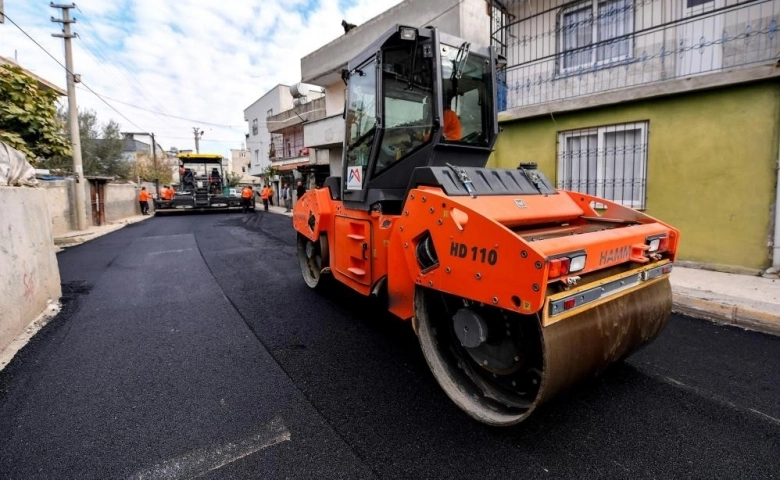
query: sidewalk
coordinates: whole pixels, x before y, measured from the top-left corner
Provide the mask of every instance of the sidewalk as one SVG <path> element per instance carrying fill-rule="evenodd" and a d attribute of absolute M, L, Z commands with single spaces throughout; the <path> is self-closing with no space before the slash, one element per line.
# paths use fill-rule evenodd
<path fill-rule="evenodd" d="M 269 213 L 275 213 L 285 215 L 289 217 L 292 217 L 292 212 L 285 212 L 285 208 L 280 206 L 269 206 Z M 262 204 L 261 204 L 256 207 L 257 212 L 258 211 L 262 211 Z"/>
<path fill-rule="evenodd" d="M 113 222 L 100 226 L 91 226 L 84 230 L 78 231 L 70 231 L 62 235 L 54 237 L 55 253 L 62 251 L 64 248 L 77 245 L 120 229 L 127 225 L 145 220 L 153 217 L 153 215 L 136 215 L 119 221 Z"/>
<path fill-rule="evenodd" d="M 674 267 L 671 277 L 673 291 L 674 311 L 690 316 L 732 325 L 747 329 L 780 336 L 780 280 L 760 277 L 688 268 Z"/>

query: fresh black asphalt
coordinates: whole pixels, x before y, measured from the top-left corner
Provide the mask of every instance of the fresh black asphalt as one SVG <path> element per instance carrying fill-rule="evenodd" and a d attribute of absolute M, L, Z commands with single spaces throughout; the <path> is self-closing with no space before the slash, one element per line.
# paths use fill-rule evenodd
<path fill-rule="evenodd" d="M 322 294 L 309 290 L 301 280 L 295 253 L 295 236 L 289 217 L 260 212 L 155 217 L 58 254 L 64 293 L 63 311 L 24 348 L 0 376 L 0 478 L 557 478 L 780 478 L 780 339 L 676 316 L 655 343 L 539 410 L 525 423 L 509 429 L 488 428 L 471 420 L 450 402 L 431 376 L 410 326 L 386 314 L 381 306 L 337 286 Z"/>

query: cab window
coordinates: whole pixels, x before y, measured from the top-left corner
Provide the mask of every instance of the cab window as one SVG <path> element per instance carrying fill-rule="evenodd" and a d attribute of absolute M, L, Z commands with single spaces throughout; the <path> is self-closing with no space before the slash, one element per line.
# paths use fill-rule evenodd
<path fill-rule="evenodd" d="M 375 174 L 380 173 L 396 162 L 406 157 L 421 146 L 429 141 L 432 127 L 433 109 L 433 81 L 431 55 L 425 56 L 424 52 L 426 48 L 430 49 L 429 43 L 423 43 L 411 48 L 406 46 L 385 50 L 382 64 L 383 90 L 383 135 L 377 159 Z"/>
<path fill-rule="evenodd" d="M 443 101 L 443 141 L 450 143 L 461 143 L 475 145 L 486 145 L 490 142 L 492 115 L 492 86 L 491 65 L 487 58 L 469 53 L 468 43 L 459 46 L 441 45 Z"/>
<path fill-rule="evenodd" d="M 346 162 L 348 166 L 362 166 L 362 173 L 364 177 L 370 157 L 371 149 L 376 131 L 376 60 L 371 60 L 352 72 L 349 78 L 347 112 L 346 111 L 347 144 Z"/>

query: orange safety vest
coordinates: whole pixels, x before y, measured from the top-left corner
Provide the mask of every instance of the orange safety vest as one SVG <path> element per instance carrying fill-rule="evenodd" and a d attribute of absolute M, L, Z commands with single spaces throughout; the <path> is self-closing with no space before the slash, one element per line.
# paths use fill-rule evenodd
<path fill-rule="evenodd" d="M 242 191 L 242 198 L 247 199 L 251 198 L 253 194 L 253 190 L 248 187 L 244 187 Z"/>
<path fill-rule="evenodd" d="M 142 202 L 146 202 L 151 198 L 151 194 L 147 191 L 145 190 L 141 190 L 139 194 L 139 201 Z"/>
<path fill-rule="evenodd" d="M 461 124 L 457 115 L 452 109 L 445 108 L 444 113 L 444 123 L 443 132 L 445 139 L 457 141 L 461 140 L 462 135 Z"/>
<path fill-rule="evenodd" d="M 261 192 L 261 197 L 263 200 L 267 200 L 271 195 L 271 189 L 267 187 L 264 187 Z"/>

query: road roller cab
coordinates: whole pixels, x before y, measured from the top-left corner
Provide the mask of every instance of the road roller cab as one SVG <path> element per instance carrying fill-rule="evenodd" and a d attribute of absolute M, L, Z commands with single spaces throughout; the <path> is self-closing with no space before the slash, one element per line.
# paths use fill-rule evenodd
<path fill-rule="evenodd" d="M 333 279 L 364 295 L 382 293 L 392 313 L 413 325 L 432 373 L 449 397 L 472 417 L 491 425 L 511 425 L 524 420 L 536 407 L 563 389 L 621 359 L 659 335 L 671 310 L 669 276 L 679 240 L 679 231 L 639 211 L 583 193 L 557 190 L 534 164 L 519 164 L 516 169 L 484 168 L 498 133 L 495 103 L 495 77 L 501 63 L 491 48 L 475 46 L 431 28 L 395 27 L 349 63 L 342 75 L 348 86 L 345 112 L 346 132 L 342 178 L 327 178 L 324 188 L 307 192 L 294 207 L 294 226 L 298 233 L 298 255 L 304 281 L 314 289 Z"/>

